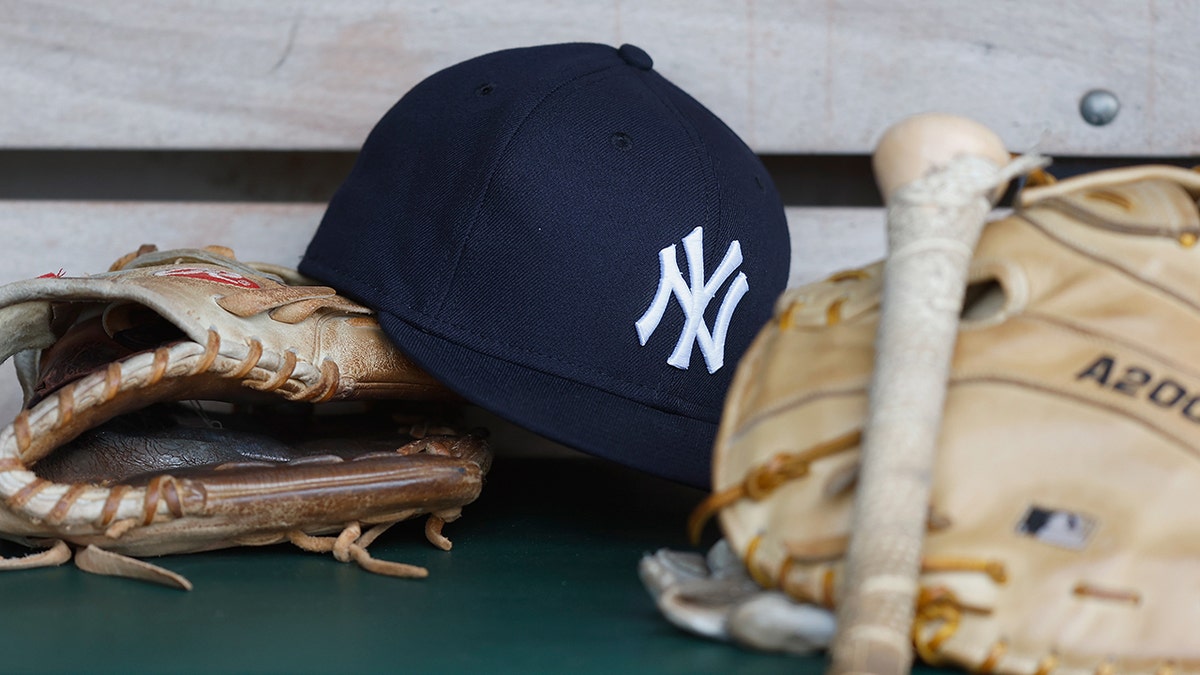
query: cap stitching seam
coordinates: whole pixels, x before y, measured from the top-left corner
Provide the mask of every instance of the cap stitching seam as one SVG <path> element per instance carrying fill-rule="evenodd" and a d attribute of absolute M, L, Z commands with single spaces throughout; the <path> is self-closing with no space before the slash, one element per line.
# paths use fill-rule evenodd
<path fill-rule="evenodd" d="M 662 396 L 662 392 L 646 385 L 628 380 L 617 374 L 602 368 L 534 350 L 526 346 L 492 338 L 419 310 L 409 302 L 402 303 L 410 312 L 439 327 L 450 328 L 472 337 L 478 338 L 493 346 L 499 346 L 532 356 L 555 362 L 576 368 L 586 373 L 599 375 L 617 383 L 627 385 L 641 392 Z M 314 259 L 309 261 L 315 265 L 357 281 L 363 285 L 386 296 L 391 297 L 387 290 L 381 286 L 337 265 L 323 264 Z M 668 395 L 668 399 L 672 402 L 690 407 L 703 407 L 701 404 L 673 395 Z M 478 348 L 453 341 L 457 345 L 485 355 L 512 363 L 514 362 Z M 414 324 L 407 318 L 390 311 L 377 310 L 379 314 L 386 314 L 415 328 Z M 569 379 L 568 377 L 538 369 L 524 364 L 514 363 L 521 367 L 533 369 L 548 375 Z M 424 325 L 419 329 L 443 340 L 452 341 L 443 334 L 429 332 Z M 691 415 L 680 414 L 682 416 L 705 421 L 709 420 Z M 606 386 L 603 390 L 611 394 L 621 396 Z"/>
<path fill-rule="evenodd" d="M 503 148 L 496 156 L 476 200 L 472 213 L 468 221 L 470 225 L 461 238 L 451 259 L 447 261 L 450 268 L 446 277 L 447 281 L 435 303 L 438 311 L 442 309 L 459 269 L 465 248 L 472 237 L 485 201 L 490 191 L 500 165 L 517 137 L 524 128 L 527 122 L 551 97 L 562 89 L 582 79 L 620 67 L 623 64 L 610 64 L 597 69 L 588 71 L 561 83 L 545 94 L 525 115 L 506 141 Z"/>
<path fill-rule="evenodd" d="M 716 218 L 719 225 L 719 218 L 723 210 L 723 201 L 720 178 L 715 170 L 712 154 L 687 116 L 682 113 L 671 101 L 662 96 L 660 92 L 646 83 L 644 79 L 640 79 L 641 85 L 674 114 L 674 118 L 684 130 L 692 143 L 692 151 L 705 160 L 708 175 L 715 187 L 716 203 Z M 706 205 L 706 224 L 711 216 L 711 209 Z"/>
<path fill-rule="evenodd" d="M 516 344 L 507 341 L 491 339 L 457 325 L 418 311 L 417 312 L 436 325 L 457 329 L 467 335 L 483 339 L 488 343 L 506 348 L 545 360 L 562 364 L 605 377 L 615 382 L 631 386 L 635 389 L 650 394 L 664 395 L 660 390 L 646 385 L 628 380 L 621 376 L 602 368 L 531 349 L 524 345 Z M 501 356 L 482 351 L 475 346 L 468 346 L 454 341 L 458 346 L 470 349 L 479 353 L 548 375 L 565 379 L 573 379 L 566 376 L 512 361 Z M 692 407 L 701 407 L 702 405 L 674 395 L 668 395 L 670 401 Z M 406 323 L 410 321 L 391 312 L 382 312 Z M 681 416 L 704 421 L 709 420 L 688 414 L 675 413 Z M 618 396 L 622 395 L 606 387 L 603 391 Z M 451 341 L 447 336 L 437 335 L 439 339 Z"/>
<path fill-rule="evenodd" d="M 633 387 L 641 392 L 662 395 L 658 390 L 640 383 L 633 382 L 611 371 L 550 354 L 531 350 L 527 346 L 514 344 L 485 335 L 417 309 L 410 301 L 402 300 L 402 305 L 415 315 L 441 328 L 451 328 L 473 337 L 478 337 L 489 345 L 503 347 L 536 357 L 571 366 L 584 372 L 608 378 L 608 380 Z M 383 287 L 335 264 L 324 264 L 311 257 L 309 262 L 315 267 L 323 267 L 332 273 L 345 276 L 387 297 L 391 294 Z M 418 329 L 425 333 L 429 333 L 441 340 L 452 341 L 456 345 L 510 363 L 556 377 L 570 378 L 524 364 L 516 363 L 490 352 L 481 351 L 479 347 L 465 345 L 442 334 L 427 330 L 424 324 Z M 416 328 L 415 324 L 406 317 L 398 315 L 395 311 L 375 310 L 382 315 L 388 315 Z M 702 406 L 694 402 L 671 395 L 670 399 L 675 402 L 693 407 Z M 606 387 L 605 392 L 615 395 L 621 395 Z M 692 416 L 682 416 L 697 419 L 704 419 Z M 402 351 L 404 346 L 397 345 Z"/>

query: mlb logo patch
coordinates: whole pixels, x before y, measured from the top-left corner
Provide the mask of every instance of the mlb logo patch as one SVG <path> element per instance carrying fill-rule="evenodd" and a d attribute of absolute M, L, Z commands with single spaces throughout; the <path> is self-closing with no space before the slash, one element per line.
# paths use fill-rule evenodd
<path fill-rule="evenodd" d="M 1017 527 L 1018 533 L 1051 545 L 1074 550 L 1080 550 L 1086 547 L 1088 541 L 1096 526 L 1095 520 L 1081 513 L 1058 509 L 1051 509 L 1032 505 L 1026 512 Z"/>

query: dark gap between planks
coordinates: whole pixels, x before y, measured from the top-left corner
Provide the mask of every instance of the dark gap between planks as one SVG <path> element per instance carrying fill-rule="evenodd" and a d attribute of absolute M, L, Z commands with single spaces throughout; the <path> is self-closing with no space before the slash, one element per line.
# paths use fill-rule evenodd
<path fill-rule="evenodd" d="M 24 200 L 327 202 L 351 168 L 357 153 L 349 151 L 62 150 L 0 150 L 0 200 Z M 874 207 L 882 204 L 871 174 L 869 155 L 770 155 L 762 157 L 787 206 Z M 1195 157 L 1144 158 L 1126 157 L 1057 157 L 1050 171 L 1060 177 L 1104 168 L 1150 162 L 1192 166 L 1199 162 Z"/>

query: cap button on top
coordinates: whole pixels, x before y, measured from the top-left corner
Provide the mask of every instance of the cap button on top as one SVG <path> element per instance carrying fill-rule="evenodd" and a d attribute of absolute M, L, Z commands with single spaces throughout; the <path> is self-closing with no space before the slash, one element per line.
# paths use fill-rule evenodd
<path fill-rule="evenodd" d="M 653 67 L 653 62 L 651 58 L 645 51 L 638 47 L 630 44 L 624 44 L 619 48 L 618 53 L 621 58 L 629 64 L 641 70 L 649 70 Z"/>

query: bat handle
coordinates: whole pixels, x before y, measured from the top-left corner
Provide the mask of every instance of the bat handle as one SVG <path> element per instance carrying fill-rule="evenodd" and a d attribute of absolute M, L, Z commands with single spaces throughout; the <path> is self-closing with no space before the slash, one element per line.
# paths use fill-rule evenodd
<path fill-rule="evenodd" d="M 900 675 L 909 671 L 913 660 L 911 636 L 935 457 L 952 357 L 971 255 L 990 209 L 1013 173 L 1038 160 L 1026 159 L 1013 164 L 1000 139 L 985 127 L 969 119 L 945 115 L 922 115 L 899 122 L 884 135 L 873 157 L 877 179 L 888 203 L 888 256 L 884 267 L 881 311 L 861 454 L 861 464 L 844 573 L 838 593 L 838 631 L 832 646 L 830 672 L 836 675 L 864 673 Z"/>

